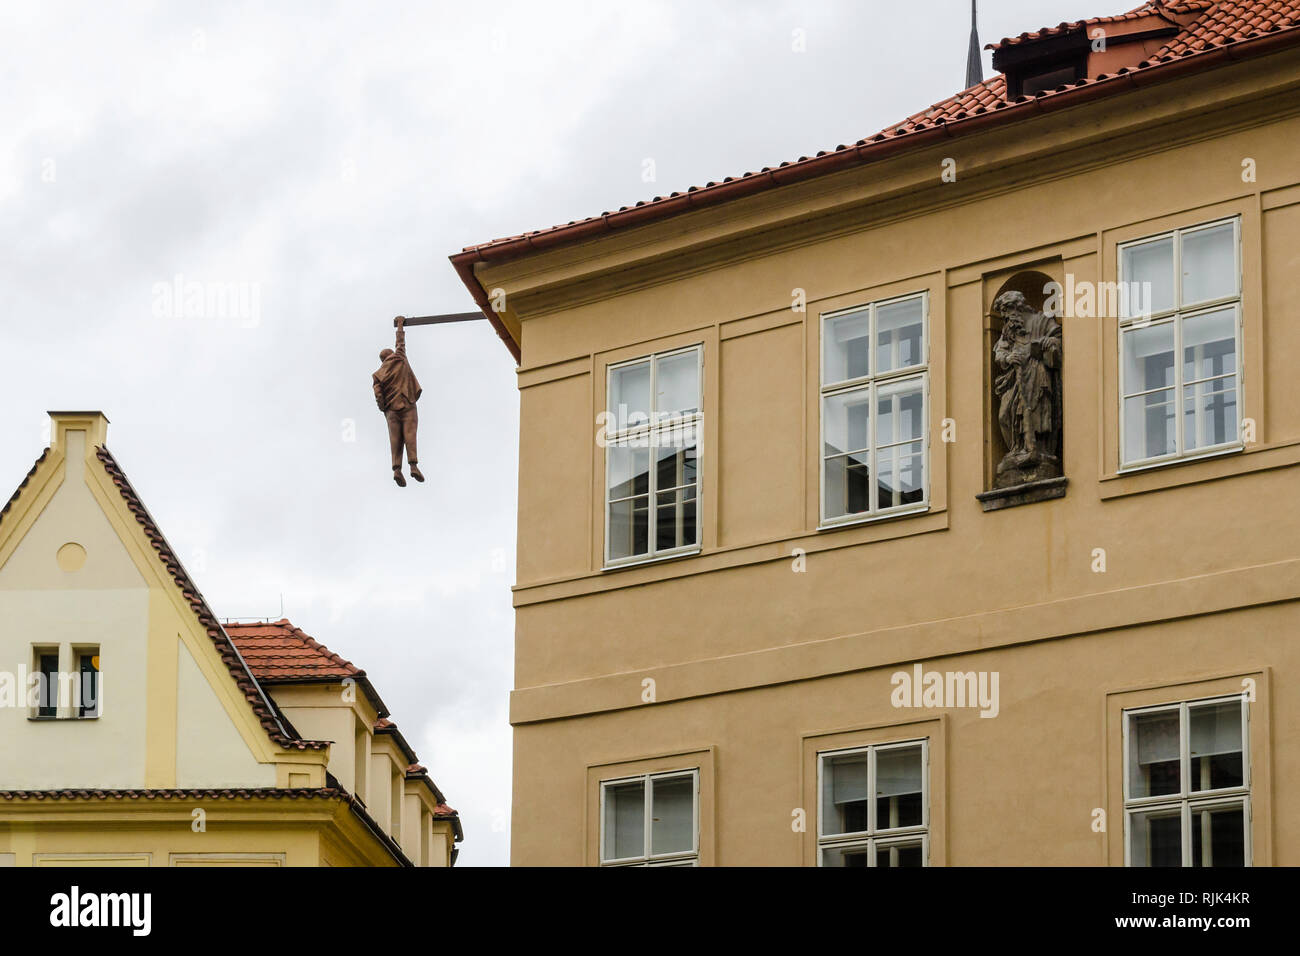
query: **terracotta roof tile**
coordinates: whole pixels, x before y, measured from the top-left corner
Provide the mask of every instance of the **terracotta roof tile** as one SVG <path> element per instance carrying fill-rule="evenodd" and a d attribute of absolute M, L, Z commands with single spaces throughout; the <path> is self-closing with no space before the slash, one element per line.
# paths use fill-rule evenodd
<path fill-rule="evenodd" d="M 232 677 L 272 741 L 285 749 L 326 749 L 329 742 L 302 740 L 289 735 L 280 722 L 272 705 L 250 671 L 236 646 L 216 618 L 124 474 L 120 466 L 105 446 L 96 446 L 96 455 L 183 595 L 211 640 Z"/>
<path fill-rule="evenodd" d="M 1200 12 L 1214 5 L 1215 0 L 1190 0 L 1184 3 L 1166 3 L 1148 2 L 1133 10 L 1120 14 L 1094 17 L 1041 28 L 1035 31 L 1027 32 L 986 45 L 985 49 L 994 51 L 1054 36 L 1062 35 L 1095 26 L 1129 22 L 1155 16 L 1164 18 L 1172 25 L 1177 25 L 1174 15 Z"/>
<path fill-rule="evenodd" d="M 270 684 L 311 679 L 333 680 L 347 678 L 361 679 L 366 676 L 365 672 L 320 643 L 287 620 L 283 619 L 274 622 L 248 623 L 225 622 L 225 629 L 258 681 Z"/>
<path fill-rule="evenodd" d="M 1126 13 L 1058 25 L 1002 42 L 1020 42 L 1097 23 L 1126 21 L 1157 15 L 1182 30 L 1149 60 L 1008 103 L 1004 78 L 999 75 L 854 143 L 731 177 L 567 223 L 473 245 L 450 257 L 467 288 L 480 304 L 487 301 L 472 269 L 476 261 L 506 261 L 538 250 L 642 224 L 869 161 L 891 149 L 895 141 L 942 129 L 946 135 L 979 127 L 980 118 L 996 112 L 1005 123 L 1036 114 L 1035 104 L 1069 105 L 1078 97 L 1122 92 L 1129 89 L 1125 76 L 1154 69 L 1231 44 L 1261 39 L 1270 34 L 1289 32 L 1286 43 L 1300 40 L 1300 0 L 1189 0 L 1161 3 L 1153 1 Z M 1275 49 L 1276 45 L 1263 45 L 1261 51 Z M 518 347 L 507 341 L 513 354 Z"/>
<path fill-rule="evenodd" d="M 1207 13 L 1162 48 L 1152 59 L 1159 60 L 1203 51 L 1268 33 L 1300 26 L 1300 0 L 1231 0 L 1213 4 Z"/>
<path fill-rule="evenodd" d="M 41 454 L 0 511 L 0 523 L 2 523 L 5 516 L 20 497 L 23 490 L 29 483 L 41 464 L 45 461 L 51 449 L 47 447 Z"/>

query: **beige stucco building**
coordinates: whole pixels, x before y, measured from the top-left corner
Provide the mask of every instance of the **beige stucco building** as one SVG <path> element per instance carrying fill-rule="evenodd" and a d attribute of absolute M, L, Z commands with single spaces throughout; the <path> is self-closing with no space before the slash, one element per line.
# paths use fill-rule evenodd
<path fill-rule="evenodd" d="M 0 797 L 0 866 L 451 866 L 463 835 L 459 819 L 388 715 L 384 702 L 363 672 L 287 622 L 223 625 L 214 615 L 106 446 L 108 421 L 100 412 L 53 412 L 50 444 L 0 513 Z"/>
<path fill-rule="evenodd" d="M 562 226 L 469 248 L 451 259 L 518 362 L 521 414 L 514 731 L 513 862 L 523 865 L 1241 865 L 1300 865 L 1300 642 L 1300 396 L 1294 382 L 1300 335 L 1300 4 L 1258 2 L 1160 4 L 1004 41 L 994 52 L 998 75 L 873 137 L 820 154 Z M 993 299 L 1013 288 L 1044 309 L 1060 287 L 1063 494 L 1001 508 L 977 497 L 991 489 L 1003 443 L 996 420 Z"/>

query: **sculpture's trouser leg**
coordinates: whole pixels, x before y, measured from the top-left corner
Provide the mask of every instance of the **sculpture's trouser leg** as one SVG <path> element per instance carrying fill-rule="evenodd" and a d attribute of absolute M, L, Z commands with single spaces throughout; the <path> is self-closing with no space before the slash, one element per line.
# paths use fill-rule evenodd
<path fill-rule="evenodd" d="M 397 471 L 401 469 L 403 440 L 403 430 L 402 411 L 390 409 L 385 414 L 388 426 L 393 470 Z"/>
<path fill-rule="evenodd" d="M 408 464 L 414 466 L 418 463 L 417 442 L 418 413 L 416 406 L 412 405 L 403 412 L 403 436 Z"/>

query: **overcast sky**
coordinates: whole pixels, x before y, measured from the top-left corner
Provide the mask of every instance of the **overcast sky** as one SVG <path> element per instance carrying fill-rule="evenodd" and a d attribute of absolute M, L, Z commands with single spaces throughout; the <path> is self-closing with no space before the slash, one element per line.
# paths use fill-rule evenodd
<path fill-rule="evenodd" d="M 970 12 L 966 0 L 866 0 L 397 3 L 3 3 L 0 76 L 0 502 L 18 483 L 45 444 L 46 409 L 103 409 L 111 420 L 108 443 L 219 617 L 289 619 L 368 672 L 410 742 L 465 821 L 461 866 L 508 863 L 512 649 L 518 405 L 513 360 L 485 322 L 409 332 L 409 356 L 423 386 L 419 454 L 428 483 L 399 489 L 391 482 L 385 426 L 369 388 L 379 349 L 392 344 L 391 317 L 473 309 L 446 256 L 469 244 L 563 222 L 863 138 L 963 87 Z M 982 0 L 981 42 L 1070 19 L 1125 11 L 1139 0 Z M 168 289 L 198 282 L 204 301 L 173 301 Z M 657 181 L 642 182 L 644 160 L 653 159 Z"/>

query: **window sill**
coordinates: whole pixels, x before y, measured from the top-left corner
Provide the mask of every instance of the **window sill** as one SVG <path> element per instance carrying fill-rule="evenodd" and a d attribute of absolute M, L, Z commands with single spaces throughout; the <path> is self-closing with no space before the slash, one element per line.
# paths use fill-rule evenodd
<path fill-rule="evenodd" d="M 1106 500 L 1177 487 L 1300 464 L 1300 440 L 1269 445 L 1237 446 L 1202 456 L 1162 462 L 1141 466 L 1102 476 L 1100 480 L 1100 498 Z"/>
<path fill-rule="evenodd" d="M 1161 469 L 1210 460 L 1241 453 L 1245 450 L 1245 445 L 1237 444 L 1213 449 L 1203 453 L 1176 458 L 1168 458 L 1121 467 L 1113 477 L 1117 478 Z"/>
<path fill-rule="evenodd" d="M 885 522 L 890 520 L 928 513 L 931 506 L 927 503 L 909 508 L 865 517 L 842 520 L 818 525 L 817 532 L 825 532 Z"/>
<path fill-rule="evenodd" d="M 31 722 L 81 721 L 90 720 L 99 720 L 101 715 L 74 716 L 33 716 L 29 715 L 26 719 Z"/>
<path fill-rule="evenodd" d="M 688 551 L 677 551 L 667 554 L 633 560 L 628 560 L 618 563 L 604 565 L 601 569 L 602 572 L 609 572 L 669 562 L 675 560 L 697 556 L 702 553 L 702 549 L 697 547 Z"/>

